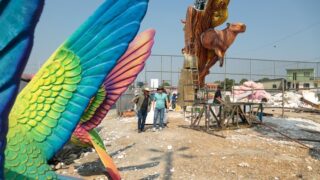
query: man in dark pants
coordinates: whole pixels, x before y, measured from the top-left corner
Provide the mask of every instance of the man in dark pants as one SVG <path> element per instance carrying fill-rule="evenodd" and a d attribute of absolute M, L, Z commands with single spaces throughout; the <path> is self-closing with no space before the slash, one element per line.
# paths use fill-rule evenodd
<path fill-rule="evenodd" d="M 174 92 L 171 99 L 171 104 L 173 111 L 176 107 L 177 94 Z"/>
<path fill-rule="evenodd" d="M 147 115 L 150 110 L 151 100 L 150 96 L 149 95 L 150 89 L 148 88 L 144 88 L 143 90 L 143 94 L 141 94 L 133 99 L 132 101 L 135 103 L 136 103 L 138 116 L 138 133 L 140 133 L 144 131 L 144 128 Z"/>
<path fill-rule="evenodd" d="M 217 104 L 221 104 L 222 100 L 221 87 L 222 86 L 217 86 L 217 89 L 214 96 L 214 103 Z"/>
<path fill-rule="evenodd" d="M 217 89 L 214 96 L 213 104 L 219 105 L 223 102 L 222 97 L 221 91 L 221 87 L 220 84 L 217 88 Z M 220 116 L 221 108 L 221 106 L 218 106 L 218 108 L 215 108 L 215 112 L 217 116 Z"/>

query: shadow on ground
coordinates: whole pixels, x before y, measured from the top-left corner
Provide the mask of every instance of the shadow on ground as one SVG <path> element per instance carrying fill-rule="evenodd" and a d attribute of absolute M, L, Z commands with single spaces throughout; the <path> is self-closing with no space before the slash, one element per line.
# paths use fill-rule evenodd
<path fill-rule="evenodd" d="M 149 160 L 154 161 L 158 161 L 163 160 L 165 161 L 164 176 L 164 180 L 170 180 L 172 179 L 173 171 L 173 165 L 174 157 L 173 159 L 174 153 L 177 153 L 185 151 L 191 148 L 185 146 L 176 150 L 170 149 L 167 150 L 169 151 L 162 151 L 157 149 L 151 148 L 147 150 L 154 153 L 160 153 L 160 155 L 152 158 Z M 196 157 L 196 156 L 181 154 L 177 154 L 183 158 L 191 159 Z"/>
<path fill-rule="evenodd" d="M 114 152 L 109 154 L 111 157 L 114 157 L 118 155 L 119 154 L 120 154 L 125 151 L 133 147 L 134 145 L 135 147 L 135 143 L 132 144 L 127 146 Z"/>
<path fill-rule="evenodd" d="M 101 159 L 96 159 L 95 161 L 84 163 L 80 165 L 74 167 L 78 170 L 79 175 L 84 176 L 102 175 L 105 175 L 109 177 L 108 172 L 107 174 L 106 170 L 100 160 Z"/>
<path fill-rule="evenodd" d="M 140 180 L 154 180 L 159 178 L 160 176 L 160 174 L 158 173 L 156 174 L 150 175 L 146 177 L 139 179 Z"/>
<path fill-rule="evenodd" d="M 131 166 L 117 168 L 120 170 L 118 171 L 132 171 L 141 170 L 154 167 L 159 165 L 161 163 L 158 161 L 156 162 L 146 163 L 141 165 L 137 165 Z"/>

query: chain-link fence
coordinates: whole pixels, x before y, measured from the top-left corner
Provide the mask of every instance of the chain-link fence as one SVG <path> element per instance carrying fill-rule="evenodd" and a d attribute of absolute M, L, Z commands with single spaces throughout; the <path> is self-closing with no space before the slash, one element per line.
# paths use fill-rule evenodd
<path fill-rule="evenodd" d="M 284 78 L 285 80 L 288 76 L 287 71 L 289 69 L 313 69 L 313 73 L 310 74 L 310 80 L 320 80 L 320 62 L 295 61 L 289 60 L 273 60 L 263 59 L 241 58 L 226 57 L 225 60 L 224 67 L 220 67 L 217 65 L 213 66 L 210 70 L 210 74 L 206 78 L 206 82 L 210 82 L 223 81 L 228 78 L 228 79 L 232 79 L 237 83 L 244 79 L 257 81 L 256 80 L 267 78 L 270 79 Z M 179 81 L 180 73 L 183 66 L 184 58 L 183 56 L 173 55 L 152 55 L 148 60 L 143 72 L 141 72 L 136 81 L 144 82 L 150 85 L 150 79 L 158 79 L 160 83 L 167 82 L 173 86 L 177 86 Z"/>
<path fill-rule="evenodd" d="M 320 62 L 297 61 L 287 60 L 272 60 L 264 59 L 240 58 L 226 57 L 225 60 L 224 67 L 219 67 L 217 64 L 210 69 L 210 73 L 206 78 L 206 83 L 211 83 L 220 81 L 221 82 L 232 79 L 232 83 L 230 87 L 238 83 L 242 80 L 254 80 L 254 81 L 268 78 L 269 79 L 276 79 L 287 80 L 291 78 L 287 71 L 290 69 L 310 69 L 310 74 L 307 75 L 310 82 L 314 82 L 317 86 L 306 88 L 319 95 L 320 91 L 318 84 L 320 84 Z M 178 86 L 180 76 L 180 72 L 183 66 L 184 61 L 184 57 L 179 55 L 151 55 L 146 64 L 145 68 L 139 75 L 136 80 L 135 85 L 139 82 L 146 84 L 150 86 L 151 79 L 158 79 L 160 85 L 165 82 L 174 87 Z M 265 86 L 265 90 L 273 96 L 279 96 L 278 102 L 274 103 L 271 107 L 281 108 L 283 109 L 286 105 L 287 101 L 290 101 L 290 92 L 295 96 L 301 88 L 287 88 L 288 85 L 286 81 L 286 84 L 282 84 L 283 88 L 270 89 Z M 122 96 L 117 105 L 120 111 L 127 109 L 132 109 L 133 105 L 132 103 L 127 103 L 133 98 L 133 91 L 131 88 Z M 26 73 L 35 73 L 39 70 L 41 63 L 27 64 Z M 232 91 L 232 88 L 227 89 L 224 85 L 224 90 Z M 295 78 L 300 78 L 297 74 Z M 291 108 L 287 106 L 286 108 Z"/>
<path fill-rule="evenodd" d="M 239 85 L 241 80 L 251 80 L 255 81 L 260 80 L 275 80 L 272 85 L 263 89 L 270 94 L 272 98 L 272 102 L 265 104 L 265 108 L 278 108 L 280 112 L 279 113 L 283 115 L 285 109 L 300 109 L 304 107 L 312 107 L 305 102 L 301 101 L 301 90 L 307 90 L 319 95 L 320 91 L 318 84 L 320 85 L 320 62 L 284 60 L 252 59 L 254 58 L 241 58 L 225 57 L 224 67 L 219 67 L 217 64 L 210 69 L 210 73 L 206 78 L 206 83 L 213 83 L 226 82 L 227 80 L 231 80 L 232 84 L 226 87 L 224 83 L 223 90 L 223 94 L 227 91 L 232 92 L 234 85 Z M 160 83 L 163 82 L 169 82 L 169 84 L 176 87 L 178 84 L 181 70 L 183 66 L 184 58 L 183 56 L 161 55 L 152 55 L 148 60 L 144 70 L 136 80 L 150 85 L 150 79 L 158 79 Z M 310 87 L 304 87 L 304 84 L 300 84 L 299 88 L 293 86 L 288 84 L 291 79 L 292 81 L 295 77 L 297 79 L 305 78 L 310 83 L 314 84 Z M 288 71 L 293 70 L 304 70 L 306 69 L 310 70 L 310 74 L 296 74 L 294 78 Z M 246 101 L 251 101 L 250 99 L 246 99 Z M 255 91 L 254 89 L 249 91 Z"/>
<path fill-rule="evenodd" d="M 274 60 L 262 59 L 244 58 L 240 58 L 226 57 L 225 60 L 224 67 L 219 67 L 217 64 L 210 69 L 210 74 L 206 78 L 206 82 L 224 81 L 226 78 L 235 80 L 236 83 L 240 82 L 242 79 L 253 80 L 257 80 L 265 78 L 273 79 L 280 78 L 287 78 L 287 69 L 313 69 L 314 71 L 310 78 L 313 80 L 320 80 L 320 62 L 299 61 L 285 60 Z M 184 57 L 180 55 L 151 55 L 147 62 L 145 67 L 136 80 L 136 82 L 143 82 L 150 85 L 150 79 L 158 79 L 160 84 L 162 84 L 162 82 L 166 82 L 173 86 L 177 86 L 179 81 L 180 73 L 183 66 Z M 43 63 L 37 62 L 30 63 L 27 66 L 25 72 L 28 73 L 36 73 L 39 69 Z"/>

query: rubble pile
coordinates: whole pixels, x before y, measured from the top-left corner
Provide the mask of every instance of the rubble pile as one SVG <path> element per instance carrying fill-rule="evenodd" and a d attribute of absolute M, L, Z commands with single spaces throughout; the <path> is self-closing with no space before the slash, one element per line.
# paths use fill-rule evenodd
<path fill-rule="evenodd" d="M 314 108 L 309 104 L 306 103 L 300 100 L 303 98 L 315 104 L 320 104 L 315 92 L 309 91 L 303 91 L 301 92 L 285 92 L 283 96 L 284 102 L 284 107 L 291 108 Z M 281 107 L 282 105 L 282 93 L 279 93 L 272 95 L 267 104 L 268 105 L 276 107 Z"/>
<path fill-rule="evenodd" d="M 299 91 L 295 92 L 291 91 L 286 91 L 283 96 L 282 92 L 276 93 L 271 94 L 265 91 L 264 85 L 260 83 L 256 83 L 252 81 L 248 81 L 243 83 L 243 85 L 233 87 L 233 91 L 230 96 L 231 102 L 261 102 L 261 100 L 265 98 L 267 101 L 266 106 L 273 107 L 282 107 L 282 103 L 284 103 L 284 107 L 289 108 L 315 108 L 315 106 L 320 107 L 319 99 L 316 92 L 309 90 Z M 302 99 L 307 100 L 302 102 Z"/>
<path fill-rule="evenodd" d="M 282 107 L 282 97 L 284 101 L 284 107 L 291 108 L 296 108 L 305 106 L 307 106 L 303 104 L 300 99 L 302 98 L 302 95 L 294 92 L 285 92 L 283 96 L 282 93 L 279 93 L 272 95 L 267 104 L 271 106 L 278 107 Z"/>

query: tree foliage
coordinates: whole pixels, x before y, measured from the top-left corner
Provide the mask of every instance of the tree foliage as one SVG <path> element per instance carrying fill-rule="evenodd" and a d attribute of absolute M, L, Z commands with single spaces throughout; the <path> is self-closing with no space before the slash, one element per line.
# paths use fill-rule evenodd
<path fill-rule="evenodd" d="M 232 86 L 235 84 L 235 80 L 233 79 L 226 78 L 224 82 L 223 80 L 221 83 L 221 85 L 224 90 L 225 87 L 227 91 L 231 91 L 232 90 Z"/>
<path fill-rule="evenodd" d="M 240 85 L 241 85 L 245 82 L 249 80 L 245 78 L 244 78 L 240 80 Z"/>
<path fill-rule="evenodd" d="M 144 82 L 139 81 L 138 83 L 137 81 L 137 87 L 142 88 L 144 86 Z"/>

